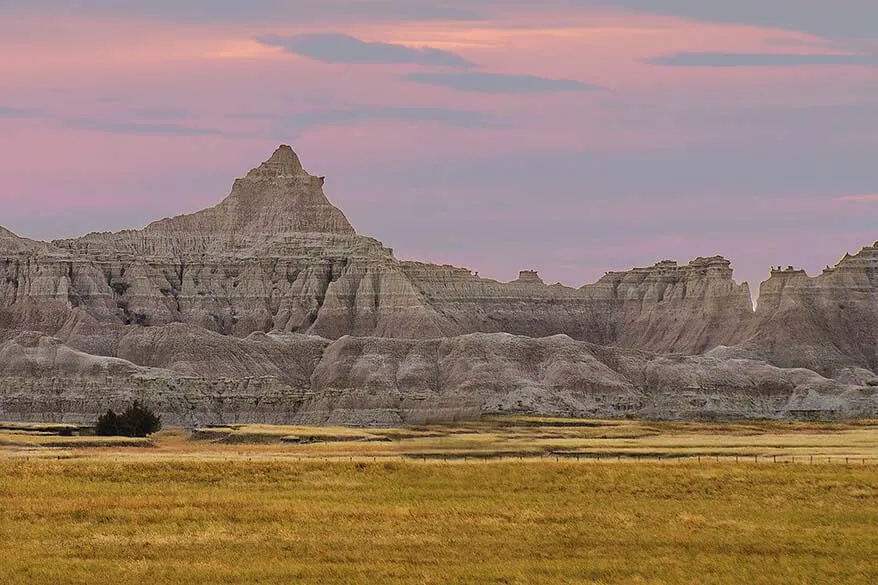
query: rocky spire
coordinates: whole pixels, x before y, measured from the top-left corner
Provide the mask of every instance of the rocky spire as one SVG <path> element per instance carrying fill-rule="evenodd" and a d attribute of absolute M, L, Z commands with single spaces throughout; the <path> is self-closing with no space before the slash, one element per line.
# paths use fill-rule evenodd
<path fill-rule="evenodd" d="M 5 252 L 18 252 L 26 250 L 45 250 L 51 246 L 46 243 L 36 241 L 21 237 L 0 225 L 0 256 Z"/>
<path fill-rule="evenodd" d="M 2 226 L 0 226 L 0 238 L 10 238 L 19 239 L 19 237 L 15 234 Z"/>
<path fill-rule="evenodd" d="M 309 174 L 303 167 L 297 155 L 289 145 L 281 145 L 268 160 L 252 170 L 243 178 L 236 180 L 229 196 L 216 206 L 193 214 L 155 222 L 146 228 L 146 232 L 171 232 L 222 243 L 223 246 L 234 245 L 248 246 L 304 233 L 326 233 L 355 235 L 355 231 L 341 211 L 330 203 L 323 192 L 324 179 Z"/>
<path fill-rule="evenodd" d="M 307 174 L 302 165 L 298 156 L 289 145 L 281 145 L 275 151 L 269 159 L 264 162 L 258 167 L 250 171 L 247 176 L 249 178 L 292 178 Z"/>

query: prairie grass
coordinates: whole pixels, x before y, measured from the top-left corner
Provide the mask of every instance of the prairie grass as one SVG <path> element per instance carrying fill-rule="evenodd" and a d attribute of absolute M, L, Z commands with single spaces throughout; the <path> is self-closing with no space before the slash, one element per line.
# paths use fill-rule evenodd
<path fill-rule="evenodd" d="M 79 584 L 357 584 L 464 583 L 777 584 L 833 583 L 870 584 L 878 582 L 878 544 L 878 466 L 840 465 L 698 463 L 694 460 L 573 462 L 546 460 L 468 462 L 254 459 L 243 457 L 185 459 L 183 435 L 165 436 L 164 459 L 114 458 L 115 452 L 76 452 L 71 459 L 9 458 L 0 460 L 0 581 L 6 585 Z"/>
<path fill-rule="evenodd" d="M 627 421 L 593 421 L 516 417 L 443 425 L 424 426 L 402 429 L 357 429 L 329 427 L 294 427 L 259 425 L 233 425 L 199 430 L 196 434 L 204 443 L 198 450 L 213 453 L 246 452 L 265 453 L 264 447 L 250 448 L 257 445 L 275 446 L 276 454 L 299 457 L 406 457 L 413 458 L 582 456 L 587 457 L 714 457 L 735 458 L 770 457 L 790 461 L 815 458 L 878 460 L 878 422 L 858 421 L 847 423 L 808 423 L 771 421 L 728 423 L 702 423 Z M 192 446 L 176 441 L 174 451 L 192 451 Z M 160 438 L 157 446 L 171 445 Z"/>
<path fill-rule="evenodd" d="M 72 434 L 79 431 L 80 427 L 76 425 L 60 423 L 20 422 L 0 422 L 0 432 L 5 430 L 12 431 L 39 432 L 55 434 Z"/>
<path fill-rule="evenodd" d="M 151 440 L 144 438 L 114 437 L 84 436 L 67 436 L 52 434 L 44 431 L 9 430 L 0 432 L 0 448 L 36 449 L 41 448 L 68 448 L 72 449 L 94 447 L 92 448 L 109 447 L 149 447 L 153 445 Z"/>
<path fill-rule="evenodd" d="M 146 440 L 52 435 L 67 429 L 5 425 L 0 434 L 0 584 L 87 584 L 460 583 L 781 584 L 878 582 L 878 529 L 878 427 L 872 420 L 849 423 L 676 423 L 640 421 L 585 421 L 523 417 L 403 429 L 363 429 L 234 425 L 191 433 L 173 428 Z"/>
<path fill-rule="evenodd" d="M 767 458 L 783 462 L 878 462 L 878 422 L 861 420 L 847 423 L 809 423 L 773 421 L 726 423 L 693 423 L 637 421 L 591 421 L 518 417 L 442 425 L 387 429 L 255 425 L 239 424 L 198 429 L 192 434 L 179 429 L 166 430 L 148 439 L 134 439 L 86 436 L 59 436 L 42 427 L 36 429 L 0 430 L 0 457 L 104 456 L 145 460 L 214 460 L 239 457 L 263 459 L 282 458 L 304 459 L 313 458 L 373 459 L 378 458 L 440 459 L 473 458 L 648 458 L 718 458 L 730 461 Z M 148 447 L 133 450 L 122 447 Z"/>

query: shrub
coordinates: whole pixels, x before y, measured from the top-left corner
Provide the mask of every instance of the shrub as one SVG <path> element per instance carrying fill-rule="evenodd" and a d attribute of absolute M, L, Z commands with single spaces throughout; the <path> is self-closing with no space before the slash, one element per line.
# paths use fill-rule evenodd
<path fill-rule="evenodd" d="M 116 414 L 113 410 L 109 410 L 98 418 L 95 430 L 98 436 L 114 436 L 145 437 L 161 429 L 161 418 L 150 409 L 136 401 L 121 414 Z"/>
<path fill-rule="evenodd" d="M 111 436 L 118 435 L 119 427 L 118 416 L 113 410 L 109 410 L 103 415 L 99 416 L 95 429 L 96 434 L 100 436 Z"/>

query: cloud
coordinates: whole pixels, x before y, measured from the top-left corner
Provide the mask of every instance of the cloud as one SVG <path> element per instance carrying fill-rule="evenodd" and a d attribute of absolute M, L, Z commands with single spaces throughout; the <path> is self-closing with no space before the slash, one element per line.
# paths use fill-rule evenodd
<path fill-rule="evenodd" d="M 820 140 L 822 133 L 793 131 L 783 122 L 777 125 L 767 125 L 766 134 L 778 136 L 770 141 L 757 136 L 745 141 L 694 144 L 690 146 L 641 151 L 579 152 L 564 150 L 541 152 L 530 149 L 525 141 L 516 145 L 516 150 L 502 149 L 466 159 L 449 160 L 440 165 L 428 163 L 412 164 L 407 170 L 389 169 L 386 180 L 450 190 L 463 186 L 476 190 L 495 190 L 500 193 L 517 192 L 525 197 L 534 192 L 549 193 L 556 199 L 625 200 L 632 202 L 673 198 L 682 192 L 695 193 L 707 199 L 713 193 L 751 194 L 755 196 L 789 194 L 791 210 L 802 194 L 814 194 L 825 201 L 839 193 L 876 193 L 874 153 L 850 140 Z M 874 217 L 862 217 L 863 223 L 874 222 Z"/>
<path fill-rule="evenodd" d="M 48 117 L 47 113 L 39 110 L 23 108 L 10 107 L 0 106 L 0 118 L 14 118 L 18 119 L 37 118 L 41 118 Z"/>
<path fill-rule="evenodd" d="M 99 117 L 69 118 L 61 114 L 43 110 L 0 106 L 0 118 L 49 120 L 59 126 L 72 129 L 117 134 L 190 137 L 197 136 L 222 136 L 231 134 L 218 129 L 204 128 L 171 122 L 167 120 L 183 120 L 189 115 L 186 111 L 177 109 L 144 107 L 105 115 L 114 117 Z"/>
<path fill-rule="evenodd" d="M 409 64 L 430 67 L 469 69 L 478 65 L 453 52 L 429 48 L 416 48 L 403 45 L 378 42 L 367 42 L 346 34 L 333 33 L 295 35 L 290 37 L 267 36 L 256 39 L 261 43 L 282 48 L 292 53 L 327 63 L 362 64 Z M 513 94 L 599 90 L 599 86 L 568 79 L 554 79 L 529 75 L 518 75 L 471 71 L 411 72 L 401 78 L 408 81 L 441 86 L 461 91 L 495 94 Z M 409 113 L 420 119 L 431 110 L 408 109 Z M 368 117 L 377 117 L 378 111 L 364 112 Z M 396 108 L 397 117 L 407 110 Z M 350 111 L 345 116 L 352 115 Z"/>
<path fill-rule="evenodd" d="M 209 136 L 222 136 L 228 133 L 215 129 L 194 127 L 186 125 L 166 123 L 147 123 L 128 121 L 118 121 L 90 118 L 66 120 L 63 125 L 69 128 L 80 130 L 101 132 L 112 134 L 125 134 L 151 136 L 169 136 L 186 137 Z"/>
<path fill-rule="evenodd" d="M 835 201 L 852 202 L 878 202 L 878 194 L 865 194 L 861 195 L 854 195 L 842 196 L 834 198 Z"/>
<path fill-rule="evenodd" d="M 415 107 L 374 107 L 345 110 L 336 110 L 317 112 L 309 112 L 300 114 L 295 117 L 296 123 L 301 127 L 311 127 L 323 125 L 342 124 L 373 120 L 388 120 L 410 122 L 431 122 L 447 124 L 458 126 L 488 126 L 488 118 L 486 114 L 477 111 L 437 108 Z"/>
<path fill-rule="evenodd" d="M 289 52 L 327 63 L 364 64 L 413 64 L 417 65 L 464 68 L 473 67 L 473 63 L 453 52 L 430 48 L 416 48 L 403 45 L 378 42 L 367 42 L 345 34 L 333 33 L 318 33 L 297 35 L 289 37 L 267 36 L 256 39 L 260 43 L 271 46 L 281 47 Z"/>
<path fill-rule="evenodd" d="M 271 23 L 358 22 L 457 20 L 462 21 L 501 18 L 512 8 L 531 7 L 532 3 L 521 0 L 353 0 L 195 0 L 78 0 L 0 0 L 0 10 L 106 16 L 135 16 L 171 22 L 194 23 L 228 22 L 237 23 L 267 22 Z M 802 32 L 828 38 L 878 38 L 878 3 L 871 0 L 740 0 L 733 1 L 705 0 L 544 0 L 545 8 L 596 7 L 617 7 L 644 13 L 687 18 L 714 23 L 748 25 Z"/>
<path fill-rule="evenodd" d="M 555 79 L 529 75 L 519 75 L 482 72 L 421 72 L 402 75 L 401 79 L 418 83 L 436 85 L 460 91 L 494 94 L 522 94 L 556 92 L 592 91 L 605 89 L 600 86 L 569 79 Z"/>
<path fill-rule="evenodd" d="M 661 15 L 691 18 L 696 20 L 726 24 L 748 25 L 797 31 L 828 38 L 878 38 L 878 3 L 873 0 L 745 0 L 726 1 L 705 0 L 572 0 L 576 6 L 617 6 L 637 11 Z"/>
<path fill-rule="evenodd" d="M 288 23 L 318 22 L 387 21 L 475 20 L 481 16 L 462 1 L 398 0 L 251 0 L 244 2 L 237 0 L 151 0 L 147 3 L 140 0 L 42 0 L 0 0 L 0 10 L 38 12 L 54 14 L 62 13 L 97 16 L 132 16 L 177 23 L 213 23 L 218 22 L 243 23 L 284 21 Z"/>
<path fill-rule="evenodd" d="M 491 125 L 490 116 L 482 112 L 466 110 L 420 107 L 392 107 L 376 106 L 345 109 L 340 109 L 289 114 L 243 114 L 232 116 L 239 119 L 265 120 L 274 121 L 286 134 L 322 126 L 358 124 L 362 122 L 375 121 L 427 122 L 462 127 L 487 127 Z"/>
<path fill-rule="evenodd" d="M 317 127 L 355 125 L 365 122 L 382 121 L 416 123 L 432 123 L 448 126 L 468 128 L 480 128 L 497 127 L 490 115 L 481 111 L 446 108 L 420 107 L 368 106 L 293 113 L 248 113 L 229 115 L 227 119 L 265 121 L 272 123 L 276 132 L 285 136 Z M 71 129 L 122 135 L 195 137 L 205 136 L 246 137 L 260 136 L 259 132 L 246 131 L 236 132 L 213 128 L 196 126 L 185 122 L 189 114 L 183 110 L 156 108 L 142 108 L 118 112 L 111 118 L 86 117 L 80 118 L 67 118 L 36 110 L 0 107 L 0 118 L 35 118 L 54 119 L 58 125 Z"/>
<path fill-rule="evenodd" d="M 870 55 L 837 54 L 821 53 L 723 53 L 701 52 L 680 52 L 642 60 L 647 64 L 678 67 L 711 67 L 718 68 L 741 67 L 790 67 L 813 66 L 878 66 L 878 56 Z"/>
<path fill-rule="evenodd" d="M 155 107 L 141 107 L 139 108 L 134 108 L 125 112 L 125 114 L 138 119 L 145 120 L 181 120 L 189 117 L 191 113 L 182 109 Z"/>
<path fill-rule="evenodd" d="M 834 43 L 823 39 L 816 39 L 812 38 L 808 39 L 784 37 L 777 37 L 763 40 L 763 44 L 771 46 L 784 47 L 803 47 L 814 48 L 831 49 Z"/>

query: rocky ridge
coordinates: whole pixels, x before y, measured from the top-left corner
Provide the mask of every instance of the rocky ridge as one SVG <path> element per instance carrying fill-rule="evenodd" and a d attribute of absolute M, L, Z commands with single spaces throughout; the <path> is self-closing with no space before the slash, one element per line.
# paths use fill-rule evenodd
<path fill-rule="evenodd" d="M 508 284 L 482 278 L 466 269 L 399 260 L 377 240 L 360 235 L 324 195 L 324 179 L 308 174 L 291 148 L 283 145 L 264 163 L 236 181 L 228 197 L 211 209 L 152 223 L 145 228 L 45 243 L 26 240 L 0 227 L 0 418 L 85 420 L 106 408 L 106 402 L 138 396 L 160 405 L 167 420 L 188 424 L 229 421 L 399 423 L 472 417 L 487 412 L 525 412 L 593 416 L 722 417 L 757 416 L 874 416 L 878 399 L 871 383 L 878 367 L 878 246 L 866 248 L 814 278 L 795 270 L 776 269 L 760 289 L 760 304 L 754 312 L 747 285 L 734 282 L 730 262 L 720 257 L 698 258 L 683 266 L 668 260 L 649 267 L 611 273 L 579 289 L 546 284 L 531 270 Z"/>

